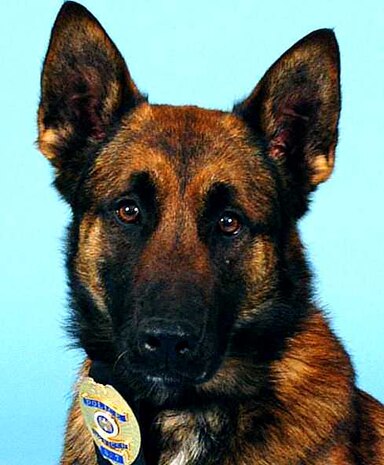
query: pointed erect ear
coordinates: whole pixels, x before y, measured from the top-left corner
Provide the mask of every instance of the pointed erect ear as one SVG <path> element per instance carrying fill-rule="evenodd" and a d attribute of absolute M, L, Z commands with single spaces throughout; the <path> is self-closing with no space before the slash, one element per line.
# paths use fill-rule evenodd
<path fill-rule="evenodd" d="M 334 164 L 340 106 L 339 53 L 336 39 L 332 30 L 324 29 L 313 32 L 294 45 L 270 68 L 248 98 L 235 106 L 234 112 L 244 119 L 251 128 L 265 138 L 269 155 L 273 158 L 303 193 L 308 193 L 331 175 Z"/>
<path fill-rule="evenodd" d="M 63 180 L 56 179 L 60 190 L 60 184 L 75 184 L 76 178 L 84 163 L 86 148 L 105 139 L 112 126 L 125 113 L 146 99 L 139 92 L 131 78 L 122 56 L 97 20 L 82 6 L 74 2 L 65 2 L 61 9 L 52 30 L 48 51 L 44 62 L 41 83 L 41 98 L 38 115 L 39 135 L 38 140 L 40 151 L 56 166 L 58 178 L 62 176 Z"/>

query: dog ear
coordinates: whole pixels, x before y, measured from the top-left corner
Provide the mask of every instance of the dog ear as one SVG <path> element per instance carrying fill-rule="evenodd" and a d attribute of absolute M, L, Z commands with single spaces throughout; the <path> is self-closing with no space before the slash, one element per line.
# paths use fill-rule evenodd
<path fill-rule="evenodd" d="M 264 138 L 269 156 L 275 160 L 279 166 L 304 193 L 314 190 L 318 184 L 328 179 L 333 169 L 335 156 L 335 148 L 337 140 L 337 128 L 340 110 L 339 50 L 335 36 L 331 30 L 323 29 L 314 32 L 305 37 L 288 50 L 267 72 L 248 98 L 235 106 L 234 112 L 244 119 L 250 127 Z"/>
<path fill-rule="evenodd" d="M 40 150 L 54 165 L 57 174 L 56 185 L 67 200 L 77 184 L 77 181 L 89 155 L 89 148 L 95 146 L 106 139 L 114 124 L 125 113 L 146 99 L 139 92 L 131 78 L 121 54 L 95 17 L 82 6 L 74 2 L 66 2 L 62 7 L 53 26 L 47 54 L 44 62 L 41 80 L 41 98 L 38 115 L 38 127 L 39 131 L 38 142 Z"/>

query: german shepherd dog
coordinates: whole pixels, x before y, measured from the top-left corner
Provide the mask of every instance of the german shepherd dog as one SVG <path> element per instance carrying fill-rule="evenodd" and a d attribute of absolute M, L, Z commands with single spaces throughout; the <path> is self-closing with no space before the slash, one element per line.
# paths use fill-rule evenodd
<path fill-rule="evenodd" d="M 40 150 L 55 167 L 55 186 L 72 208 L 72 221 L 68 231 L 67 254 L 71 309 L 70 332 L 87 356 L 79 378 L 86 376 L 93 363 L 102 363 L 125 398 L 136 405 L 143 439 L 143 455 L 147 465 L 384 465 L 384 407 L 357 387 L 350 359 L 313 298 L 311 275 L 296 224 L 307 211 L 310 194 L 331 175 L 334 166 L 340 105 L 339 50 L 333 31 L 325 29 L 313 32 L 294 45 L 273 64 L 247 99 L 235 105 L 231 113 L 188 106 L 151 105 L 137 88 L 119 51 L 96 19 L 83 6 L 67 1 L 56 18 L 43 68 L 38 118 Z M 98 461 L 92 439 L 86 428 L 76 399 L 69 415 L 62 464 L 93 465 Z"/>

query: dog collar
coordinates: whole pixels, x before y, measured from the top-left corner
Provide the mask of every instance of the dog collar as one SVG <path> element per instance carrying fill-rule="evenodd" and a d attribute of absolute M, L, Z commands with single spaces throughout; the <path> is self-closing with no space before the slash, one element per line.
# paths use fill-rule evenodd
<path fill-rule="evenodd" d="M 79 388 L 79 401 L 82 414 L 85 423 L 94 441 L 97 455 L 98 465 L 144 465 L 143 457 L 140 453 L 141 445 L 141 436 L 138 421 L 132 409 L 116 389 L 111 384 L 102 384 L 97 382 L 90 376 L 84 378 Z M 93 365 L 90 374 L 97 373 L 97 369 Z"/>

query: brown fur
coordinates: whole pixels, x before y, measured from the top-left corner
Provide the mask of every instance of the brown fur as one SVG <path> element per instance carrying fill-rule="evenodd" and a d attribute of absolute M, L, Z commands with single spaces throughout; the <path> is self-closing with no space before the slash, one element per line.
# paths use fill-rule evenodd
<path fill-rule="evenodd" d="M 327 323 L 318 312 L 306 325 L 301 334 L 292 341 L 282 360 L 276 363 L 273 370 L 279 396 L 279 406 L 260 405 L 256 402 L 244 402 L 239 408 L 237 431 L 233 432 L 232 444 L 228 444 L 228 456 L 223 465 L 243 464 L 272 465 L 299 463 L 310 465 L 342 465 L 359 463 L 373 465 L 382 465 L 384 461 L 384 415 L 382 405 L 367 394 L 354 388 L 353 373 L 348 357 L 330 331 Z M 169 410 L 161 412 L 155 422 L 166 443 L 173 444 L 170 449 L 165 448 L 158 465 L 168 465 L 174 457 L 174 450 L 182 450 L 189 442 L 193 443 L 198 428 L 197 424 L 204 419 L 213 434 L 220 436 L 223 417 L 211 409 L 192 414 Z M 93 465 L 95 460 L 90 436 L 85 431 L 78 403 L 75 401 L 68 420 L 65 450 L 61 465 Z M 233 362 L 224 366 L 205 388 L 219 391 L 221 386 L 227 395 L 233 376 L 235 386 L 239 376 L 253 376 L 252 367 L 244 366 L 243 361 Z M 254 433 L 254 421 L 272 406 L 278 422 L 266 430 L 267 442 L 260 447 L 249 446 L 247 438 Z M 356 443 L 351 443 L 350 430 L 355 420 L 357 404 L 361 410 L 363 426 L 362 435 Z M 87 374 L 90 362 L 86 362 L 79 378 Z"/>
<path fill-rule="evenodd" d="M 229 113 L 198 108 L 148 104 L 133 82 L 119 52 L 95 18 L 79 5 L 69 2 L 63 6 L 54 27 L 42 77 L 42 96 L 38 116 L 40 149 L 56 168 L 56 186 L 71 206 L 75 217 L 70 231 L 68 267 L 77 325 L 74 333 L 89 356 L 79 375 L 79 383 L 90 371 L 91 362 L 107 354 L 114 368 L 124 360 L 124 351 L 115 354 L 111 293 L 103 275 L 106 265 L 130 252 L 131 267 L 117 270 L 134 289 L 147 289 L 161 277 L 169 284 L 160 296 L 172 305 L 184 296 L 178 294 L 180 285 L 188 284 L 193 290 L 198 289 L 207 307 L 218 279 L 217 269 L 227 267 L 241 284 L 228 348 L 214 374 L 194 387 L 194 404 L 188 408 L 149 406 L 143 402 L 146 420 L 141 424 L 147 465 L 384 465 L 384 407 L 356 387 L 351 361 L 312 297 L 311 280 L 297 226 L 298 219 L 308 210 L 308 195 L 330 176 L 334 165 L 340 104 L 338 47 L 331 31 L 317 31 L 298 42 L 272 66 L 250 96 Z M 216 184 L 231 186 L 249 224 L 261 226 L 260 230 L 230 243 L 215 264 L 209 241 L 202 239 L 200 219 L 212 189 Z M 157 222 L 139 254 L 138 240 L 131 242 L 116 227 L 115 221 L 99 212 L 125 192 L 136 173 L 147 173 L 155 189 Z M 61 465 L 97 465 L 93 442 L 83 423 L 76 393 L 69 416 Z M 236 346 L 254 323 L 249 345 L 262 341 L 256 350 L 241 350 Z M 137 316 L 134 291 L 130 296 L 133 312 Z M 277 328 L 268 328 L 272 320 Z"/>

